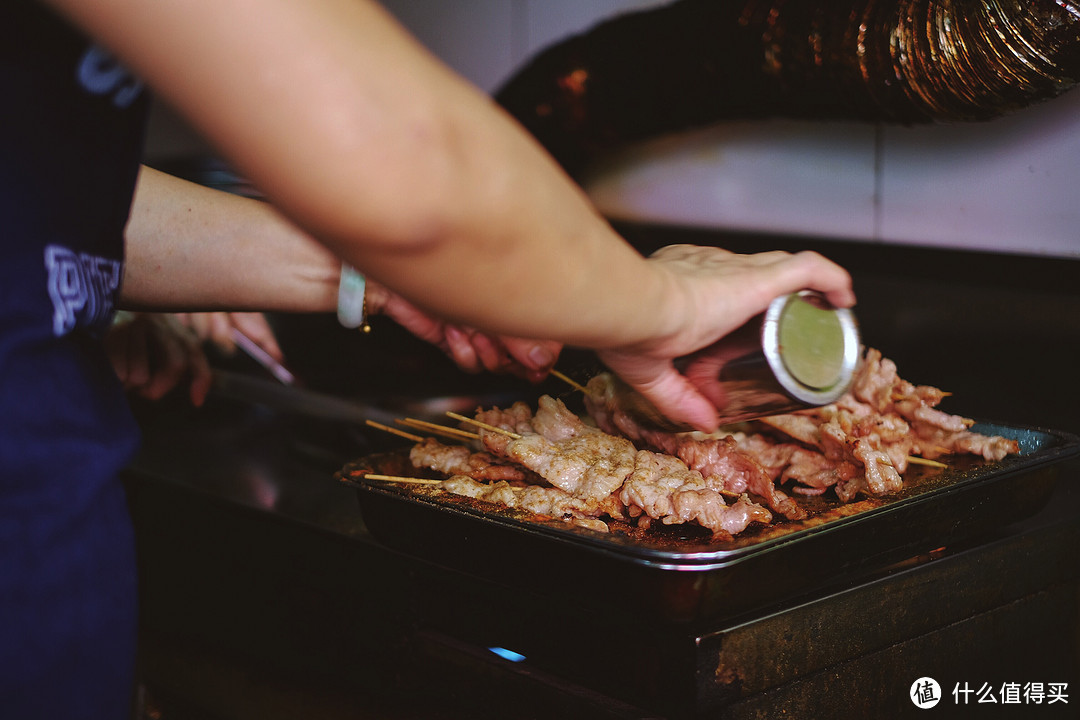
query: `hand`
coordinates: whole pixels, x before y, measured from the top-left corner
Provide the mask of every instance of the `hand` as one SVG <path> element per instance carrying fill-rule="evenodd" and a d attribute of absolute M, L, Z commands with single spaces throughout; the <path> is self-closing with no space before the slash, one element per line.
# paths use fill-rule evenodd
<path fill-rule="evenodd" d="M 212 342 L 225 353 L 231 355 L 236 349 L 234 330 L 243 333 L 276 360 L 281 363 L 284 359 L 282 351 L 266 318 L 262 313 L 252 312 L 206 312 L 204 313 L 179 313 L 174 316 L 181 324 L 191 329 L 199 340 Z"/>
<path fill-rule="evenodd" d="M 105 347 L 116 373 L 127 389 L 133 389 L 147 399 L 158 400 L 186 378 L 190 379 L 189 397 L 195 406 L 201 406 L 211 386 L 212 378 L 209 364 L 198 338 L 171 315 L 151 313 L 138 313 L 123 317 L 114 324 L 105 338 Z"/>
<path fill-rule="evenodd" d="M 671 286 L 672 308 L 670 330 L 634 346 L 599 351 L 600 359 L 630 385 L 648 399 L 667 417 L 706 432 L 716 431 L 719 420 L 716 406 L 673 367 L 673 360 L 710 345 L 764 311 L 772 300 L 779 296 L 805 289 L 819 291 L 834 307 L 851 307 L 855 301 L 849 274 L 839 266 L 812 251 L 799 253 L 769 252 L 751 255 L 738 255 L 718 248 L 677 245 L 659 249 L 649 260 L 666 275 Z"/>
<path fill-rule="evenodd" d="M 441 321 L 423 312 L 399 296 L 369 279 L 367 285 L 368 311 L 386 315 L 418 337 L 440 348 L 464 371 L 474 373 L 483 370 L 510 373 L 536 383 L 544 378 L 554 365 L 562 348 L 562 344 L 552 341 L 536 341 L 507 336 L 483 333 L 470 328 Z"/>

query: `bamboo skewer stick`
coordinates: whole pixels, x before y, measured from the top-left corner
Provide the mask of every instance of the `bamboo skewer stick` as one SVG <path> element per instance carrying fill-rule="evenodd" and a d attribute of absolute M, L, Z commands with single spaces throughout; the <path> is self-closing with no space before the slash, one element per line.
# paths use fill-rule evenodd
<path fill-rule="evenodd" d="M 932 460 L 916 456 L 908 456 L 907 460 L 909 464 L 924 465 L 924 466 L 940 468 L 948 468 L 947 464 Z"/>
<path fill-rule="evenodd" d="M 449 411 L 445 414 L 454 419 L 474 425 L 504 435 L 513 439 L 521 439 L 521 435 L 505 429 L 495 426 Z"/>
<path fill-rule="evenodd" d="M 385 475 L 370 473 L 362 477 L 367 480 L 373 480 L 395 482 L 401 482 L 417 484 L 439 484 L 443 482 L 442 480 Z"/>
<path fill-rule="evenodd" d="M 587 388 L 558 370 L 551 369 L 549 374 L 566 383 L 576 390 L 587 393 Z"/>
<path fill-rule="evenodd" d="M 382 424 L 372 420 L 366 420 L 366 424 L 370 426 L 410 440 L 414 442 L 423 442 L 424 438 L 414 434 L 405 432 L 396 428 Z"/>
<path fill-rule="evenodd" d="M 397 419 L 396 422 L 417 429 L 425 430 L 437 434 L 441 434 L 447 437 L 455 439 L 478 439 L 480 435 L 457 428 L 439 425 L 435 423 L 412 418 Z"/>

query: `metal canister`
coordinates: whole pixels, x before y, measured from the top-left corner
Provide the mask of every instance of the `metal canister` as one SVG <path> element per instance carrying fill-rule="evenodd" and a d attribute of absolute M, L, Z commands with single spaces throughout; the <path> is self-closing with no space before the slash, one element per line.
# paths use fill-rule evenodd
<path fill-rule="evenodd" d="M 676 361 L 676 367 L 718 408 L 722 425 L 824 405 L 838 400 L 850 387 L 860 357 L 860 337 L 854 314 L 848 309 L 833 308 L 819 293 L 805 291 L 776 298 L 764 312 L 710 346 Z M 664 417 L 644 398 L 621 387 L 620 405 L 640 422 L 665 430 L 678 432 L 692 429 L 673 422 Z"/>

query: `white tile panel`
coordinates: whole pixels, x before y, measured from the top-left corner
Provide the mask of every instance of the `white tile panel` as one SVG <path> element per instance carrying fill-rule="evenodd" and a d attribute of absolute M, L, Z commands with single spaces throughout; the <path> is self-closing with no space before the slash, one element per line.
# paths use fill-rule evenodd
<path fill-rule="evenodd" d="M 875 223 L 875 130 L 866 124 L 772 121 L 749 123 L 733 123 L 644 145 L 627 153 L 586 182 L 587 190 L 602 212 L 614 218 L 731 229 L 864 239 L 872 237 Z"/>
<path fill-rule="evenodd" d="M 731 124 L 634 148 L 588 184 L 597 205 L 612 216 L 734 229 L 830 236 L 873 242 L 904 243 L 1074 257 L 1080 257 L 1080 203 L 1074 196 L 1080 182 L 1080 90 L 989 123 L 881 128 L 860 124 L 773 122 Z M 665 5 L 667 0 L 388 0 L 384 4 L 424 43 L 452 67 L 486 91 L 494 90 L 536 51 L 620 13 Z"/>
<path fill-rule="evenodd" d="M 1035 254 L 1080 257 L 1080 93 L 1074 90 L 1060 97 L 989 122 L 884 129 L 882 191 L 880 236 L 884 241 Z"/>

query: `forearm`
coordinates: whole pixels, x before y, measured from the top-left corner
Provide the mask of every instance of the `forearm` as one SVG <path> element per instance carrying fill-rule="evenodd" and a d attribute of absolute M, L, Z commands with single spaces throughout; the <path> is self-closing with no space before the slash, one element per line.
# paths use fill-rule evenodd
<path fill-rule="evenodd" d="M 269 0 L 254 5 L 218 0 L 160 0 L 151 4 L 129 0 L 52 0 L 105 41 L 224 151 L 229 160 L 264 191 L 283 212 L 339 255 L 419 306 L 455 321 L 510 334 L 561 339 L 589 346 L 621 345 L 654 335 L 678 313 L 660 311 L 672 305 L 664 278 L 615 235 L 544 151 L 491 101 L 434 60 L 374 4 L 358 0 Z M 259 32 L 249 32 L 252 11 L 259 13 Z"/>
<path fill-rule="evenodd" d="M 600 347 L 633 342 L 641 331 L 662 305 L 662 278 L 640 255 L 621 240 L 578 194 L 577 188 L 563 181 L 543 158 L 521 161 L 508 156 L 523 149 L 506 147 L 506 166 L 519 165 L 520 172 L 514 178 L 495 178 L 496 187 L 482 187 L 493 180 L 463 162 L 458 168 L 465 178 L 437 222 L 438 231 L 423 243 L 340 243 L 337 252 L 419 306 L 451 320 L 497 332 L 537 338 L 556 338 L 577 345 Z M 470 152 L 497 162 L 499 150 L 488 147 L 474 147 Z M 641 318 L 643 325 L 636 327 L 632 318 Z"/>
<path fill-rule="evenodd" d="M 266 203 L 209 189 L 145 167 L 141 170 L 125 234 L 126 246 L 125 276 L 120 292 L 123 308 L 184 311 L 249 309 L 316 312 L 332 310 L 336 301 L 336 284 L 340 263 L 328 250 L 305 235 Z"/>

